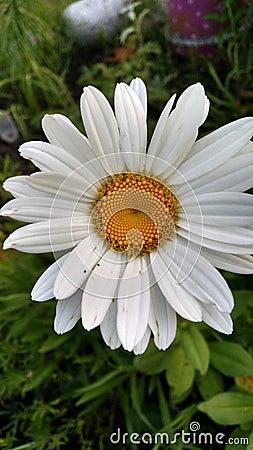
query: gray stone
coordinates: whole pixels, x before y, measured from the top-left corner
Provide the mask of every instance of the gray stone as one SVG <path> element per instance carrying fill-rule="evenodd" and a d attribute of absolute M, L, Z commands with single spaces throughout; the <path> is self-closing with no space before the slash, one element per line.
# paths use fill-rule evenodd
<path fill-rule="evenodd" d="M 122 24 L 122 20 L 125 16 L 121 12 L 124 7 L 130 2 L 126 0 L 81 0 L 71 4 L 64 10 L 63 17 L 69 32 L 72 38 L 83 45 L 89 46 L 96 42 L 101 33 L 108 37 L 111 37 L 116 34 Z"/>
<path fill-rule="evenodd" d="M 11 115 L 5 111 L 4 110 L 0 110 L 0 139 L 8 143 L 9 144 L 14 143 L 19 137 L 19 133 L 15 123 Z"/>

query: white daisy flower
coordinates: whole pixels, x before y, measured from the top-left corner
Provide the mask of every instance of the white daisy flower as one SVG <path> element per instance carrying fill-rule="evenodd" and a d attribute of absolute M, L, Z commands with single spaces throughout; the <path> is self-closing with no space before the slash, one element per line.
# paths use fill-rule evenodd
<path fill-rule="evenodd" d="M 57 334 L 71 330 L 80 318 L 85 329 L 90 330 L 98 326 L 107 345 L 114 349 L 121 347 L 136 354 L 145 352 L 152 332 L 157 348 L 164 350 L 172 343 L 176 332 L 176 315 L 191 321 L 203 321 L 218 331 L 229 334 L 233 331 L 230 313 L 233 307 L 233 295 L 217 268 L 239 273 L 253 273 L 253 196 L 242 192 L 252 187 L 253 155 L 253 144 L 250 140 L 253 128 L 253 118 L 239 119 L 196 141 L 198 130 L 208 114 L 209 102 L 200 83 L 191 86 L 184 91 L 174 107 L 175 95 L 168 101 L 161 115 L 148 148 L 146 123 L 147 95 L 144 83 L 136 77 L 129 85 L 120 82 L 115 89 L 115 114 L 103 94 L 92 86 L 86 87 L 81 98 L 81 111 L 87 138 L 77 130 L 68 118 L 57 114 L 44 116 L 42 125 L 49 142 L 29 142 L 20 146 L 20 154 L 31 161 L 41 170 L 35 174 L 10 178 L 3 185 L 15 198 L 2 207 L 1 214 L 31 223 L 14 231 L 5 241 L 4 249 L 12 248 L 30 253 L 54 252 L 56 261 L 40 276 L 32 291 L 32 299 L 38 301 L 57 299 L 54 327 Z"/>

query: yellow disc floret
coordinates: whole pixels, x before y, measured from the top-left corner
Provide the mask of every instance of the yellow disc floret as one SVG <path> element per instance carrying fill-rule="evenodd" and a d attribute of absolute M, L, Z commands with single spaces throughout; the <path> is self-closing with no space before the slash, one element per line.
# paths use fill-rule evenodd
<path fill-rule="evenodd" d="M 156 179 L 144 175 L 127 172 L 115 175 L 108 178 L 103 185 L 98 194 L 93 212 L 94 221 L 98 232 L 105 237 L 110 247 L 115 250 L 121 252 L 125 252 L 130 256 L 147 253 L 157 248 L 159 244 L 163 243 L 173 235 L 178 216 L 178 202 L 175 196 L 166 186 Z"/>

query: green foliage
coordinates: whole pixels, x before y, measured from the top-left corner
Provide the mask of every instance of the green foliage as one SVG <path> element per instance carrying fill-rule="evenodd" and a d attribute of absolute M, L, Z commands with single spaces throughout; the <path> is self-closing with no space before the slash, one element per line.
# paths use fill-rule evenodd
<path fill-rule="evenodd" d="M 0 57 L 0 89 L 6 105 L 13 115 L 23 135 L 27 140 L 29 136 L 28 126 L 35 130 L 39 127 L 41 118 L 45 112 L 53 111 L 57 108 L 61 110 L 74 108 L 74 103 L 65 81 L 68 59 L 67 55 L 70 49 L 70 44 L 62 34 L 59 27 L 59 20 L 56 15 L 49 15 L 49 3 L 38 2 L 36 9 L 34 9 L 34 2 L 29 1 L 25 3 L 19 0 L 12 0 L 8 2 L 0 2 L 0 11 L 1 24 L 0 33 L 1 50 Z M 58 13 L 64 9 L 62 0 L 57 9 Z M 43 10 L 48 14 L 47 18 L 43 16 Z"/>
<path fill-rule="evenodd" d="M 215 342 L 210 345 L 211 353 L 211 359 L 212 365 L 224 375 L 234 377 L 243 375 L 247 375 L 253 373 L 253 360 L 249 353 L 240 345 L 232 342 Z"/>
<path fill-rule="evenodd" d="M 145 374 L 150 375 L 158 374 L 162 372 L 166 369 L 167 365 L 167 360 L 170 351 L 168 350 L 164 352 L 157 352 L 156 346 L 151 344 L 145 353 L 136 357 L 134 361 L 135 366 L 138 371 Z"/>
<path fill-rule="evenodd" d="M 175 68 L 171 67 L 170 50 L 164 53 L 164 49 L 160 46 L 158 42 L 149 41 L 137 49 L 133 54 L 130 59 L 123 59 L 120 63 L 111 61 L 111 63 L 100 62 L 96 63 L 91 67 L 83 66 L 82 74 L 79 80 L 80 85 L 84 85 L 93 84 L 107 94 L 108 98 L 112 101 L 115 84 L 122 81 L 130 82 L 134 75 L 140 77 L 146 82 L 150 82 L 149 89 L 149 101 L 154 107 L 157 101 L 160 105 L 166 101 L 170 92 L 168 93 L 167 84 L 177 77 L 177 72 Z"/>
<path fill-rule="evenodd" d="M 197 375 L 196 382 L 201 395 L 205 400 L 211 398 L 224 390 L 224 382 L 222 377 L 220 373 L 216 371 L 211 367 L 210 366 L 205 376 L 201 376 Z"/>
<path fill-rule="evenodd" d="M 253 363 L 252 333 L 253 319 L 253 278 L 223 272 L 236 298 L 233 316 L 235 328 L 232 336 L 223 336 L 203 324 L 193 324 L 179 319 L 176 339 L 167 351 L 158 351 L 152 341 L 144 355 L 135 356 L 121 349 L 112 351 L 105 346 L 98 330 L 86 333 L 80 324 L 61 337 L 53 332 L 55 301 L 34 304 L 29 298 L 32 286 L 41 273 L 51 262 L 51 257 L 20 254 L 13 251 L 4 252 L 0 249 L 0 329 L 1 335 L 0 366 L 1 374 L 0 448 L 16 450 L 64 450 L 81 449 L 85 450 L 136 449 L 142 446 L 129 443 L 116 445 L 110 442 L 110 434 L 120 428 L 123 433 L 168 433 L 171 440 L 175 432 L 188 431 L 191 422 L 196 419 L 201 425 L 201 430 L 213 433 L 225 432 L 227 443 L 229 437 L 250 439 L 248 445 L 242 444 L 240 448 L 252 449 L 253 398 L 252 389 Z M 154 0 L 147 0 L 138 5 L 136 26 L 131 36 L 125 33 L 125 48 L 130 51 L 127 57 L 117 56 L 115 47 L 120 46 L 120 34 L 109 47 L 93 49 L 92 59 L 83 49 L 73 48 L 63 32 L 60 14 L 70 0 L 49 1 L 14 0 L 0 2 L 1 27 L 0 32 L 0 103 L 13 113 L 23 137 L 30 139 L 38 139 L 41 116 L 46 112 L 61 112 L 77 120 L 79 116 L 77 98 L 82 85 L 92 84 L 100 88 L 112 102 L 115 83 L 121 81 L 129 82 L 133 76 L 141 76 L 148 85 L 150 130 L 154 127 L 160 111 L 170 95 L 197 81 L 203 82 L 212 101 L 210 116 L 204 127 L 205 132 L 248 113 L 251 107 L 252 49 L 250 45 L 252 5 L 237 8 L 235 0 L 223 0 L 223 13 L 215 20 L 227 22 L 231 38 L 226 42 L 221 34 L 217 56 L 211 61 L 191 55 L 184 58 L 177 55 L 166 39 L 167 16 L 163 15 Z M 8 154 L 0 157 L 0 184 L 8 177 L 24 173 L 26 168 Z M 144 448 L 182 450 L 185 446 L 179 439 L 175 445 L 156 443 Z M 4 239 L 18 222 L 1 220 L 0 239 Z M 0 190 L 1 204 L 10 198 L 9 194 Z M 202 448 L 196 441 L 186 446 L 191 449 Z M 230 444 L 225 449 L 230 450 L 237 446 Z"/>
<path fill-rule="evenodd" d="M 252 26 L 253 6 L 251 2 L 249 2 L 248 8 L 238 7 L 238 2 L 235 0 L 225 0 L 222 5 L 222 13 L 213 14 L 213 18 L 218 22 L 223 22 L 225 25 L 224 30 L 220 32 L 220 45 L 225 47 L 228 61 L 230 69 L 226 75 L 226 84 L 228 89 L 234 83 L 241 82 L 240 89 L 247 89 L 252 79 L 253 71 L 253 50 L 252 46 L 247 44 L 252 40 Z"/>
<path fill-rule="evenodd" d="M 32 255 L 19 254 L 14 251 L 1 254 L 0 265 L 1 280 L 0 284 L 1 334 L 6 337 L 2 340 L 0 356 L 2 375 L 0 387 L 2 406 L 0 425 L 5 436 L 2 448 L 53 449 L 69 449 L 71 444 L 76 448 L 95 450 L 99 444 L 101 449 L 110 449 L 110 433 L 119 428 L 128 433 L 166 433 L 172 438 L 175 433 L 188 428 L 197 409 L 219 424 L 226 425 L 243 425 L 252 420 L 253 394 L 241 394 L 236 384 L 231 383 L 231 377 L 236 376 L 231 362 L 231 374 L 224 374 L 224 367 L 212 355 L 219 355 L 223 347 L 227 358 L 233 350 L 240 368 L 246 366 L 240 373 L 248 373 L 251 362 L 249 354 L 238 344 L 215 339 L 215 331 L 210 339 L 210 330 L 204 325 L 200 329 L 185 321 L 180 324 L 177 339 L 166 352 L 158 351 L 152 342 L 144 355 L 134 356 L 122 350 L 111 351 L 106 347 L 97 331 L 85 332 L 79 324 L 73 331 L 58 337 L 53 331 L 54 301 L 36 304 L 31 302 L 29 293 L 44 264 L 48 266 L 49 260 Z M 198 343 L 197 347 L 205 356 L 197 359 L 194 343 Z M 206 372 L 209 350 L 211 355 L 210 367 Z M 233 391 L 223 393 L 229 384 Z M 205 423 L 204 415 L 200 421 L 201 425 Z M 248 429 L 243 436 L 248 436 Z"/>
<path fill-rule="evenodd" d="M 5 180 L 9 177 L 14 176 L 19 174 L 20 169 L 19 164 L 12 161 L 10 155 L 6 154 L 8 155 L 0 155 L 0 204 L 6 201 L 11 198 L 11 195 L 5 191 L 2 187 L 3 184 Z"/>
<path fill-rule="evenodd" d="M 224 0 L 222 3 L 222 13 L 212 14 L 214 20 L 225 24 L 224 30 L 220 31 L 220 47 L 224 53 L 223 56 L 223 64 L 218 65 L 211 61 L 207 61 L 207 68 L 209 73 L 215 84 L 214 92 L 210 92 L 210 97 L 213 102 L 213 111 L 217 120 L 224 118 L 224 111 L 230 110 L 230 114 L 236 113 L 235 118 L 241 111 L 245 114 L 250 114 L 250 100 L 252 96 L 253 56 L 253 48 L 251 44 L 253 36 L 253 28 L 252 24 L 253 10 L 253 6 L 252 2 L 248 2 L 248 6 L 242 6 L 238 7 L 238 0 Z M 226 69 L 224 71 L 224 64 Z"/>
<path fill-rule="evenodd" d="M 202 375 L 206 374 L 209 364 L 210 354 L 208 346 L 203 336 L 196 327 L 191 327 L 182 331 L 181 338 L 182 344 L 186 354 L 194 369 L 199 370 Z"/>
<path fill-rule="evenodd" d="M 240 424 L 244 424 L 249 422 L 253 422 L 253 396 L 236 392 L 224 392 L 213 397 L 205 402 L 203 402 L 198 405 L 198 409 L 203 412 L 209 415 L 213 420 L 219 424 L 228 425 Z"/>
<path fill-rule="evenodd" d="M 96 448 L 100 435 L 103 448 L 108 448 L 109 436 L 110 432 L 120 426 L 129 432 L 138 431 L 154 433 L 160 430 L 167 430 L 171 435 L 189 423 L 196 409 L 188 409 L 186 398 L 188 397 L 192 406 L 196 403 L 191 396 L 194 385 L 195 371 L 186 356 L 180 340 L 174 344 L 165 352 L 159 352 L 152 343 L 144 355 L 134 357 L 121 350 L 113 352 L 106 348 L 97 332 L 85 333 L 78 325 L 73 331 L 62 336 L 56 336 L 52 330 L 52 323 L 54 312 L 54 302 L 35 304 L 31 302 L 29 292 L 41 269 L 41 265 L 49 262 L 33 255 L 25 255 L 10 251 L 7 255 L 1 254 L 0 266 L 1 280 L 0 286 L 1 326 L 1 334 L 5 337 L 1 346 L 0 361 L 2 372 L 0 392 L 2 399 L 1 427 L 5 434 L 5 446 L 9 443 L 7 448 L 68 448 L 69 442 L 75 443 L 76 448 Z M 180 412 L 171 409 L 171 404 L 181 404 Z M 183 323 L 182 334 L 187 330 L 191 333 L 191 327 Z M 110 408 L 110 420 L 106 413 Z M 94 432 L 94 416 L 97 417 Z"/>
<path fill-rule="evenodd" d="M 195 372 L 194 368 L 191 363 L 187 359 L 184 350 L 182 346 L 178 345 L 179 346 L 172 347 L 170 353 L 168 360 L 168 367 L 166 371 L 166 377 L 168 385 L 172 387 L 172 391 L 175 401 L 181 399 L 189 390 L 192 386 L 194 381 L 195 376 Z"/>

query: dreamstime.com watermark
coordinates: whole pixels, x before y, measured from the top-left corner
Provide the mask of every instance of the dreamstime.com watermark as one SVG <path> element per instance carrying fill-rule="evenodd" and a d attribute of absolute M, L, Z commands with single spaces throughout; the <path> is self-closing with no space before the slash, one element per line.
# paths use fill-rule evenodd
<path fill-rule="evenodd" d="M 175 433 L 171 436 L 165 432 L 159 432 L 152 434 L 148 432 L 140 434 L 135 432 L 131 433 L 124 432 L 119 428 L 109 436 L 112 444 L 126 444 L 130 443 L 135 445 L 142 444 L 150 445 L 151 444 L 168 444 L 172 445 L 181 442 L 186 445 L 191 444 L 201 445 L 205 444 L 224 445 L 249 445 L 249 438 L 245 437 L 230 437 L 226 439 L 225 434 L 221 432 L 217 433 L 203 432 L 199 431 L 201 427 L 198 421 L 192 421 L 189 426 L 189 431 L 182 430 Z"/>

